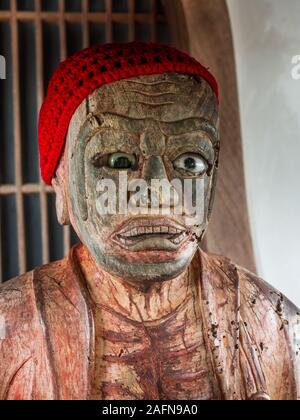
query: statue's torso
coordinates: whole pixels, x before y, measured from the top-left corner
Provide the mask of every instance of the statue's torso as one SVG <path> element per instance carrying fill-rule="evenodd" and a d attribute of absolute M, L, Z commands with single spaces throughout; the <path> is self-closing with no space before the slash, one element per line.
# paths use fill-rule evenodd
<path fill-rule="evenodd" d="M 212 370 L 204 340 L 202 323 L 196 299 L 190 294 L 180 307 L 162 320 L 154 322 L 137 322 L 125 317 L 107 308 L 97 308 L 95 316 L 96 322 L 96 352 L 99 356 L 96 361 L 96 373 L 94 381 L 94 390 L 96 399 L 100 393 L 102 399 L 187 399 L 204 400 L 216 398 L 212 381 L 213 375 Z"/>
<path fill-rule="evenodd" d="M 299 310 L 272 288 L 252 274 L 232 264 L 223 257 L 212 256 L 202 253 L 191 262 L 198 279 L 193 279 L 189 291 L 175 308 L 161 316 L 147 318 L 147 306 L 140 305 L 141 319 L 131 313 L 130 303 L 117 309 L 113 302 L 116 293 L 110 293 L 107 300 L 96 303 L 92 300 L 73 249 L 68 258 L 46 266 L 6 283 L 0 287 L 0 313 L 2 317 L 2 332 L 0 342 L 0 399 L 151 399 L 254 399 L 267 398 L 284 400 L 300 398 L 299 329 L 300 321 Z M 79 248 L 81 260 L 85 260 L 84 250 Z"/>

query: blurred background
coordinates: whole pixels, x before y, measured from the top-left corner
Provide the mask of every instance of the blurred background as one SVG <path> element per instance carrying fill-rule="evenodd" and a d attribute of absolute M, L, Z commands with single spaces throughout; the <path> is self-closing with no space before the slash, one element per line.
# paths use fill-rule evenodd
<path fill-rule="evenodd" d="M 40 181 L 36 129 L 38 112 L 43 99 L 48 81 L 57 64 L 68 55 L 90 44 L 116 41 L 121 42 L 136 40 L 161 42 L 171 44 L 189 52 L 210 68 L 219 80 L 221 92 L 221 125 L 222 147 L 219 184 L 213 218 L 203 246 L 210 251 L 224 254 L 263 277 L 300 306 L 300 283 L 297 264 L 300 257 L 300 194 L 299 190 L 300 124 L 300 81 L 292 78 L 292 57 L 300 54 L 300 0 L 127 0 L 0 0 L 0 54 L 6 58 L 6 79 L 0 82 L 0 283 L 40 265 L 63 257 L 77 240 L 75 233 L 68 227 L 61 228 L 57 223 L 52 188 L 47 187 Z"/>
<path fill-rule="evenodd" d="M 298 264 L 300 259 L 300 79 L 293 80 L 292 70 L 295 66 L 292 62 L 293 57 L 300 54 L 300 0 L 228 0 L 236 57 L 240 104 L 247 197 L 253 243 L 258 273 L 283 292 L 300 307 L 300 277 Z"/>

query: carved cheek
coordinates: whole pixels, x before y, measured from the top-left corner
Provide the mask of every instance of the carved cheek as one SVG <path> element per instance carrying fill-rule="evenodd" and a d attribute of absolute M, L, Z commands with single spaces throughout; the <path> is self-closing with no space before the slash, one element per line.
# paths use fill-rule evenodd
<path fill-rule="evenodd" d="M 91 233 L 97 233 L 97 240 L 101 240 L 103 247 L 109 247 L 114 245 L 110 240 L 111 235 L 117 226 L 126 216 L 118 213 L 119 195 L 119 171 L 106 168 L 94 168 L 86 161 L 87 168 L 85 172 L 86 176 L 85 185 L 86 183 L 86 189 L 88 216 L 86 223 L 87 230 Z M 104 205 L 107 210 L 108 205 L 112 206 L 110 214 L 105 214 L 102 210 L 101 205 Z"/>
<path fill-rule="evenodd" d="M 205 201 L 204 205 L 205 211 L 205 223 L 208 223 L 208 219 L 209 217 L 208 212 L 209 214 L 209 208 L 212 192 L 212 175 L 205 175 L 204 181 L 205 189 L 205 195 L 204 197 Z"/>
<path fill-rule="evenodd" d="M 183 196 L 180 194 L 183 207 L 184 223 L 191 228 L 194 233 L 199 237 L 207 227 L 208 219 L 208 211 L 210 200 L 210 196 L 211 186 L 210 177 L 206 175 L 198 178 L 186 178 L 177 174 L 177 179 L 179 179 Z"/>

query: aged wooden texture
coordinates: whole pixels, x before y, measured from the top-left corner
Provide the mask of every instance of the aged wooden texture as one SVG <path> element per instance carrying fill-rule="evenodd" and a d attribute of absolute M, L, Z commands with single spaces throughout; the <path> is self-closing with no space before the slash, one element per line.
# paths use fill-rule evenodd
<path fill-rule="evenodd" d="M 203 80 L 197 80 L 190 76 L 171 73 L 160 75 L 144 76 L 116 82 L 99 88 L 77 109 L 70 124 L 65 153 L 65 176 L 61 178 L 61 187 L 56 189 L 60 196 L 66 197 L 72 224 L 82 242 L 87 244 L 97 262 L 107 270 L 134 282 L 143 283 L 155 278 L 160 279 L 174 277 L 181 273 L 190 261 L 207 226 L 212 205 L 219 146 L 218 125 L 218 108 L 215 96 L 210 86 Z M 180 243 L 170 243 L 169 239 L 159 235 L 146 238 L 146 243 L 138 241 L 127 247 L 128 237 L 119 238 L 120 231 L 124 230 L 132 217 L 133 223 L 140 226 L 129 226 L 127 230 L 140 228 L 144 222 L 122 212 L 99 217 L 97 203 L 99 196 L 99 179 L 110 179 L 117 187 L 117 204 L 120 198 L 120 171 L 111 168 L 104 162 L 107 156 L 119 151 L 136 156 L 137 168 L 128 171 L 128 182 L 140 179 L 147 181 L 147 190 L 159 197 L 160 217 L 149 216 L 147 206 L 141 206 L 140 216 L 147 215 L 147 230 L 152 224 L 157 228 L 164 224 L 161 217 L 162 197 L 161 193 L 151 186 L 151 180 L 165 180 L 169 186 L 172 180 L 176 179 L 182 184 L 185 179 L 200 178 L 204 184 L 203 196 L 199 197 L 204 204 L 204 214 L 200 221 L 193 221 L 188 228 L 185 213 L 174 216 L 171 206 L 169 218 L 174 219 L 178 225 L 172 227 L 180 230 L 180 226 L 184 226 L 183 233 L 184 246 L 180 249 Z M 205 159 L 207 170 L 200 175 L 174 169 L 174 163 L 177 158 L 187 154 L 199 155 L 199 160 Z M 168 215 L 162 218 L 168 220 Z M 119 239 L 125 243 L 118 243 Z"/>
<path fill-rule="evenodd" d="M 258 399 L 288 400 L 299 398 L 299 339 L 299 311 L 279 293 L 252 274 L 232 264 L 229 260 L 200 252 L 196 254 L 189 270 L 190 280 L 161 284 L 145 294 L 98 269 L 86 248 L 77 245 L 64 260 L 45 266 L 0 286 L 0 306 L 5 328 L 0 328 L 0 399 L 113 399 L 118 398 L 139 399 L 146 398 L 161 399 L 165 398 Z M 184 306 L 186 294 L 180 291 L 186 281 L 192 281 L 193 287 L 188 293 L 196 293 L 193 302 L 198 310 L 188 320 L 183 314 L 189 314 L 189 304 Z M 169 296 L 172 300 L 159 311 L 158 300 L 165 303 Z M 95 296 L 95 288 L 100 288 L 102 297 L 101 303 Z M 193 330 L 193 316 L 200 321 L 198 330 Z M 204 343 L 206 355 L 201 359 L 196 357 L 197 351 L 203 351 Z M 141 350 L 145 369 L 141 372 Z M 104 320 L 113 320 L 113 324 L 100 323 Z M 101 366 L 96 362 L 103 354 Z M 164 343 L 163 351 L 157 352 Z"/>
<path fill-rule="evenodd" d="M 37 84 L 36 100 L 38 112 L 42 101 L 44 93 L 44 83 L 45 69 L 43 65 L 43 56 L 47 56 L 48 52 L 43 27 L 50 25 L 57 26 L 57 36 L 59 36 L 58 54 L 62 60 L 68 55 L 67 40 L 69 31 L 68 26 L 78 25 L 82 27 L 82 46 L 87 47 L 90 43 L 92 36 L 92 25 L 105 25 L 105 37 L 107 42 L 112 42 L 115 35 L 113 29 L 115 23 L 128 25 L 128 41 L 136 39 L 136 24 L 141 24 L 149 27 L 151 41 L 157 41 L 160 35 L 157 29 L 158 25 L 166 25 L 165 15 L 156 7 L 157 0 L 151 0 L 151 11 L 140 13 L 135 9 L 135 0 L 129 0 L 128 6 L 128 13 L 120 13 L 113 10 L 112 0 L 105 0 L 105 11 L 101 12 L 90 11 L 89 0 L 82 0 L 82 12 L 66 11 L 66 0 L 59 0 L 55 2 L 58 6 L 57 11 L 45 11 L 41 0 L 32 0 L 32 10 L 20 10 L 25 5 L 19 5 L 17 0 L 12 0 L 8 2 L 7 10 L 0 10 L 0 24 L 9 22 L 11 27 L 12 41 L 12 65 L 14 132 L 15 168 L 15 184 L 0 184 L 0 196 L 15 195 L 17 207 L 17 224 L 19 265 L 18 270 L 19 274 L 24 273 L 28 267 L 29 259 L 26 250 L 26 244 L 28 240 L 26 236 L 26 222 L 24 216 L 24 201 L 27 195 L 39 194 L 40 198 L 41 220 L 42 260 L 44 264 L 50 262 L 50 251 L 49 218 L 47 202 L 47 197 L 54 192 L 52 188 L 47 186 L 41 181 L 34 183 L 25 183 L 22 174 L 22 145 L 25 140 L 22 136 L 22 106 L 20 98 L 19 80 L 23 70 L 24 63 L 19 63 L 19 42 L 20 23 L 33 24 L 35 29 L 36 72 Z M 68 253 L 71 243 L 71 232 L 69 226 L 64 226 L 63 233 L 63 240 L 64 256 Z M 7 280 L 3 268 L 2 260 L 0 254 L 0 282 Z M 4 248 L 1 242 L 0 247 Z"/>
<path fill-rule="evenodd" d="M 219 154 L 219 121 L 217 100 L 209 84 L 201 79 L 177 73 L 143 76 L 104 85 L 87 98 L 75 112 L 69 127 L 65 149 L 53 182 L 57 197 L 57 212 L 60 223 L 73 226 L 82 242 L 62 260 L 41 267 L 0 286 L 0 399 L 64 399 L 203 400 L 286 400 L 299 398 L 299 334 L 300 312 L 278 292 L 248 271 L 233 264 L 229 259 L 204 253 L 199 247 L 209 221 L 213 201 Z M 143 180 L 147 187 L 141 190 L 140 213 L 135 213 L 129 207 L 127 212 L 105 213 L 99 203 L 103 193 L 102 184 L 106 180 L 119 187 L 122 174 L 132 181 Z M 187 179 L 192 181 L 193 193 L 202 192 L 203 214 L 191 221 L 185 207 L 180 214 L 174 212 L 178 185 L 170 184 L 175 177 L 181 186 Z M 166 181 L 172 190 L 173 199 L 165 214 L 165 195 L 150 182 L 154 179 Z M 154 200 L 158 205 L 158 214 L 148 214 L 148 206 Z M 116 188 L 107 198 L 123 196 L 121 189 Z M 132 198 L 133 190 L 126 190 L 125 199 Z"/>
<path fill-rule="evenodd" d="M 220 118 L 220 128 L 222 144 L 220 159 L 219 177 L 215 204 L 212 218 L 205 239 L 205 246 L 209 251 L 227 255 L 237 263 L 255 272 L 255 262 L 252 245 L 248 215 L 245 188 L 238 95 L 234 53 L 229 14 L 227 8 L 225 0 L 179 0 L 175 2 L 171 0 L 164 0 L 165 9 L 172 32 L 172 38 L 177 46 L 189 52 L 210 68 L 217 78 L 220 88 L 221 105 Z"/>

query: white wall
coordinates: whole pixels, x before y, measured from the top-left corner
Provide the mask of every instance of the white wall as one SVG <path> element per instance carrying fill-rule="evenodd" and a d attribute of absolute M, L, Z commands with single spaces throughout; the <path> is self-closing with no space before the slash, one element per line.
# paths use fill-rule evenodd
<path fill-rule="evenodd" d="M 293 56 L 300 55 L 300 0 L 227 0 L 231 17 L 236 54 L 239 88 L 248 201 L 252 233 L 259 274 L 267 281 L 279 289 L 300 307 L 300 149 L 300 80 L 293 80 L 291 73 L 293 66 L 291 62 Z"/>

